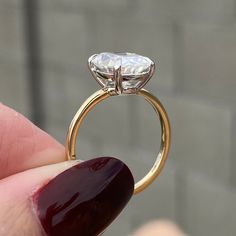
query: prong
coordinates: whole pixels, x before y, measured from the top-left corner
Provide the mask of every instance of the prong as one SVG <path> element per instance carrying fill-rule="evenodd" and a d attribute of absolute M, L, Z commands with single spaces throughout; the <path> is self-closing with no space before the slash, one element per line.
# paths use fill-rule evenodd
<path fill-rule="evenodd" d="M 96 77 L 96 75 L 93 70 L 91 66 L 91 61 L 99 54 L 95 54 L 91 56 L 90 56 L 88 60 L 88 67 L 92 74 L 92 75 Z"/>
<path fill-rule="evenodd" d="M 149 79 L 152 77 L 155 71 L 155 67 L 156 67 L 154 62 L 152 62 L 150 68 L 150 70 L 148 74 Z"/>
<path fill-rule="evenodd" d="M 115 90 L 116 94 L 122 94 L 123 90 L 122 81 L 123 83 L 123 78 L 121 74 L 121 65 L 118 67 L 114 67 L 114 74 Z"/>
<path fill-rule="evenodd" d="M 136 90 L 139 90 L 146 85 L 153 75 L 155 71 L 155 67 L 156 67 L 154 62 L 152 60 L 152 63 L 151 63 L 149 72 L 145 75 L 144 74 L 145 79 L 144 80 L 145 82 L 139 86 L 140 87 Z"/>
<path fill-rule="evenodd" d="M 97 57 L 98 54 L 93 54 L 95 55 L 90 56 L 88 60 L 88 67 L 92 75 L 99 84 L 103 87 L 104 87 L 104 86 L 97 74 L 95 69 L 93 65 L 92 67 L 92 63 L 91 63 L 94 58 Z"/>
<path fill-rule="evenodd" d="M 93 55 L 89 57 L 88 62 L 89 66 L 91 62 L 98 54 L 93 54 Z"/>

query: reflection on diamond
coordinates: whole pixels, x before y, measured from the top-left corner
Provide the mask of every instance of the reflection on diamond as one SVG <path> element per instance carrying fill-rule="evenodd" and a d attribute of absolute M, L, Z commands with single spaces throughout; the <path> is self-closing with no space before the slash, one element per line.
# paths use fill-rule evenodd
<path fill-rule="evenodd" d="M 152 69 L 154 68 L 154 64 L 149 58 L 145 57 L 132 53 L 111 53 L 107 52 L 105 53 L 101 53 L 97 55 L 90 57 L 89 61 L 89 65 L 92 72 L 98 82 L 103 86 L 107 88 L 115 88 L 116 82 L 114 78 L 114 73 L 116 69 L 120 68 L 121 72 L 120 76 L 122 77 L 122 88 L 124 91 L 124 93 L 132 93 L 136 91 L 146 84 L 152 75 Z"/>

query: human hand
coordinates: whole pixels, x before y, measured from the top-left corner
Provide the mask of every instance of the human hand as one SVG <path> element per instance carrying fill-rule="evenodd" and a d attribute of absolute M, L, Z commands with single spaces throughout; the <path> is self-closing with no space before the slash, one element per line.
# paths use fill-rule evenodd
<path fill-rule="evenodd" d="M 0 236 L 24 236 L 22 235 L 39 236 L 47 235 L 54 236 L 71 236 L 75 235 L 88 236 L 94 236 L 100 234 L 120 212 L 125 206 L 133 194 L 134 186 L 134 181 L 131 173 L 125 164 L 115 158 L 105 157 L 82 162 L 78 166 L 78 161 L 65 161 L 64 147 L 47 134 L 35 126 L 23 116 L 11 109 L 1 104 L 0 105 L 0 204 L 1 208 L 0 215 Z"/>
<path fill-rule="evenodd" d="M 175 224 L 174 223 L 167 220 L 155 220 L 157 221 L 153 221 L 146 224 L 137 230 L 133 235 L 134 236 L 186 236 L 180 228 Z"/>

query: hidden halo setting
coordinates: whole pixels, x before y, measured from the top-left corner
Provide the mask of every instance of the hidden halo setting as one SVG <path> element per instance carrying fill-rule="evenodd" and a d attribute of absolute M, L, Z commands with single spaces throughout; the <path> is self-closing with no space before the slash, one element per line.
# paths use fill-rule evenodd
<path fill-rule="evenodd" d="M 164 166 L 169 152 L 171 139 L 171 130 L 168 116 L 163 105 L 161 103 L 153 94 L 143 88 L 153 75 L 155 70 L 155 65 L 153 61 L 146 57 L 133 53 L 117 53 L 106 52 L 93 55 L 88 59 L 88 65 L 91 72 L 96 81 L 102 86 L 102 89 L 98 90 L 85 100 L 75 115 L 69 127 L 66 142 L 66 156 L 68 160 L 76 160 L 76 142 L 80 127 L 84 119 L 91 109 L 104 100 L 112 96 L 121 95 L 135 95 L 143 97 L 153 108 L 159 118 L 161 126 L 161 143 L 159 152 L 153 166 L 145 176 L 135 184 L 134 195 L 142 191 L 152 183 L 160 173 Z"/>

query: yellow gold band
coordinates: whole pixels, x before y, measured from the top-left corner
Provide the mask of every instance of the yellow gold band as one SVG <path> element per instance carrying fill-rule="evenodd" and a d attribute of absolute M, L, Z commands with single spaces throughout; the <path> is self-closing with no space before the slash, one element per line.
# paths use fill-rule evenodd
<path fill-rule="evenodd" d="M 146 176 L 141 179 L 140 181 L 135 184 L 134 195 L 142 191 L 153 182 L 155 178 L 159 175 L 164 165 L 168 155 L 170 147 L 171 137 L 171 132 L 169 120 L 166 111 L 161 103 L 154 95 L 150 94 L 147 90 L 141 89 L 135 94 L 143 97 L 151 104 L 155 111 L 157 113 L 161 123 L 161 129 L 162 133 L 161 138 L 161 143 L 160 150 L 158 154 L 157 158 L 153 166 Z M 67 136 L 66 145 L 66 156 L 68 160 L 76 160 L 76 141 L 79 129 L 84 119 L 90 110 L 99 103 L 109 97 L 116 95 L 108 90 L 101 89 L 96 92 L 89 97 L 82 105 L 77 112 L 72 121 L 69 128 Z"/>

